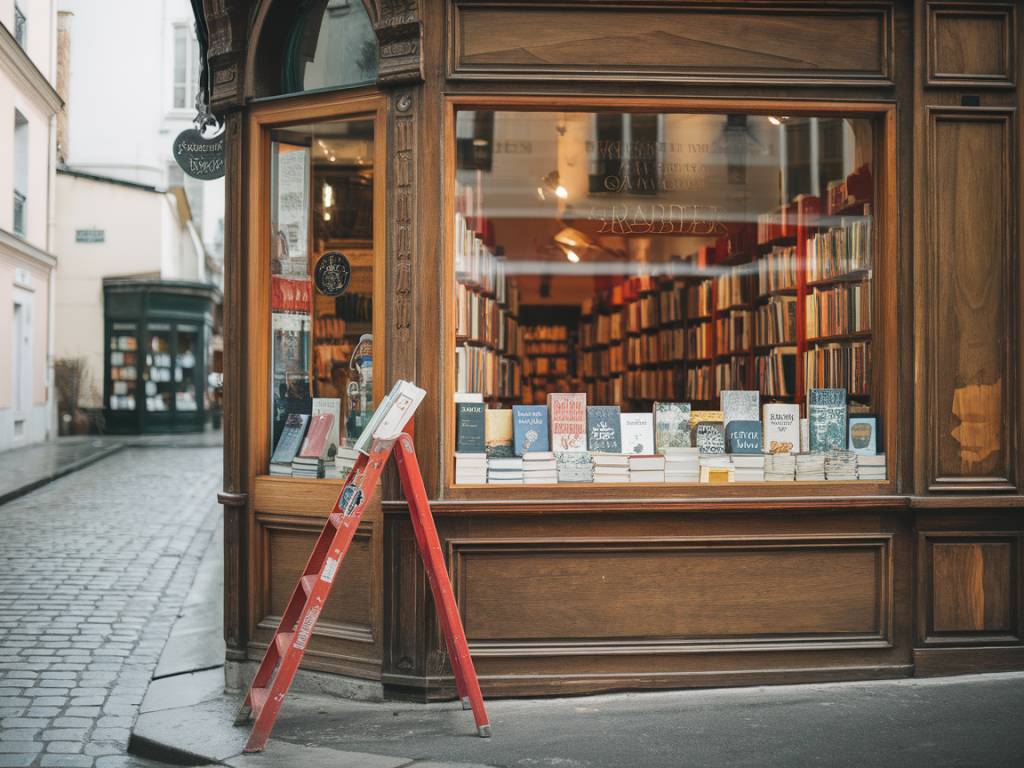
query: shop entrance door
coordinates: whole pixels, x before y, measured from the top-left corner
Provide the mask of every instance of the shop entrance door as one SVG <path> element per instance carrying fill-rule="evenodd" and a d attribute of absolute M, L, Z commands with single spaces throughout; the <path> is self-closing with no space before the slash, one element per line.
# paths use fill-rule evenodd
<path fill-rule="evenodd" d="M 202 329 L 199 325 L 164 322 L 149 322 L 146 328 L 143 382 L 145 389 L 143 431 L 195 431 L 202 428 L 205 417 L 204 399 L 205 395 L 202 343 Z"/>

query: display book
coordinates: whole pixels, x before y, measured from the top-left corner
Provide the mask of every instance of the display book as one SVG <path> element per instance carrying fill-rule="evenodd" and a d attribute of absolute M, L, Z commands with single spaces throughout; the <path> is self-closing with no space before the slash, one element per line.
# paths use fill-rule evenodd
<path fill-rule="evenodd" d="M 369 453 L 374 439 L 393 439 L 400 434 L 426 394 L 424 390 L 407 381 L 399 380 L 373 413 L 357 439 L 350 440 L 339 438 L 340 400 L 333 398 L 314 398 L 312 413 L 291 413 L 286 417 L 284 428 L 270 459 L 269 472 L 272 476 L 284 476 L 306 478 L 344 478 L 355 464 L 360 453 Z"/>
<path fill-rule="evenodd" d="M 455 407 L 455 484 L 634 483 L 700 483 L 886 480 L 885 454 L 879 454 L 878 418 L 871 414 L 849 414 L 845 389 L 813 389 L 808 393 L 807 416 L 802 418 L 800 405 L 788 403 L 762 403 L 756 390 L 722 390 L 720 410 L 696 410 L 681 402 L 656 402 L 650 412 L 622 412 L 618 405 L 587 405 L 586 393 L 550 393 L 547 406 L 515 405 L 510 408 L 488 408 L 480 393 L 457 393 Z"/>

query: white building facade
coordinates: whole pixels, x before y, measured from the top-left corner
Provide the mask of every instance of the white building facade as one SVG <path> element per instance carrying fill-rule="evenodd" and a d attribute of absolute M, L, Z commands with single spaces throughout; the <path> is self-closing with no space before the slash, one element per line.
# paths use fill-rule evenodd
<path fill-rule="evenodd" d="M 56 433 L 55 396 L 53 382 L 55 259 L 53 244 L 56 153 L 56 116 L 62 104 L 56 90 L 56 2 L 52 0 L 0 0 L 0 451 L 45 440 Z"/>
<path fill-rule="evenodd" d="M 145 411 L 162 407 L 161 418 L 174 427 L 167 412 L 194 398 L 171 397 L 169 407 L 160 402 L 149 367 L 160 340 L 151 332 L 144 316 L 136 319 L 137 365 L 111 365 L 111 320 L 111 308 L 105 305 L 105 284 L 138 280 L 150 297 L 161 282 L 220 288 L 224 195 L 223 181 L 201 182 L 185 176 L 172 158 L 172 142 L 181 131 L 193 126 L 200 57 L 189 0 L 104 0 L 59 0 L 62 28 L 68 33 L 60 51 L 67 63 L 66 130 L 62 131 L 62 162 L 56 178 L 57 201 L 62 213 L 54 237 L 59 258 L 56 353 L 59 358 L 85 359 L 86 371 L 79 407 L 105 412 L 104 429 L 148 424 Z M 110 45 L 111 24 L 132 30 Z M 138 409 L 138 421 L 111 409 Z M 202 339 L 212 345 L 215 333 L 203 332 Z M 122 362 L 127 357 L 120 348 L 113 357 Z M 210 350 L 203 350 L 203 360 L 211 360 Z M 138 380 L 123 381 L 126 372 Z M 177 348 L 175 331 L 170 342 Z M 127 327 L 121 317 L 117 328 Z"/>

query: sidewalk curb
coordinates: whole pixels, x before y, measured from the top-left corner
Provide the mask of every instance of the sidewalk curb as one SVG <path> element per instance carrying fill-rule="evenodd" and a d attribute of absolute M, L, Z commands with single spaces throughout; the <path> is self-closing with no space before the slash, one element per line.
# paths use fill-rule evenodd
<path fill-rule="evenodd" d="M 101 460 L 113 455 L 126 447 L 124 443 L 119 443 L 108 447 L 100 449 L 94 454 L 78 460 L 58 469 L 49 475 L 33 480 L 11 491 L 0 493 L 0 506 L 30 493 L 56 480 L 73 473 Z"/>
<path fill-rule="evenodd" d="M 222 765 L 222 762 L 212 762 L 206 757 L 169 744 L 165 742 L 151 739 L 137 734 L 133 728 L 127 748 L 129 754 L 173 765 L 189 766 Z"/>

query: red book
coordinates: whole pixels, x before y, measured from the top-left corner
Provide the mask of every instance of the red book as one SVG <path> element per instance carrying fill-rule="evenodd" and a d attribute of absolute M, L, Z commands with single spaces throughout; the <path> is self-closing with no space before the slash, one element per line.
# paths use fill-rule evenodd
<path fill-rule="evenodd" d="M 328 449 L 327 443 L 333 424 L 334 415 L 330 413 L 321 413 L 312 417 L 308 431 L 298 456 L 300 458 L 324 458 Z"/>

